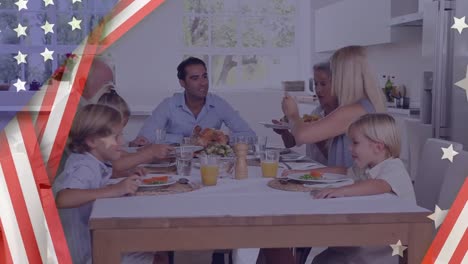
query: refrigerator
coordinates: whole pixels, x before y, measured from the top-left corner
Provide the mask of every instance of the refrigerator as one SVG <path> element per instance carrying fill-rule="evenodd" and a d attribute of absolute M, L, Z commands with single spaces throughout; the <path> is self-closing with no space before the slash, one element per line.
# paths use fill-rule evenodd
<path fill-rule="evenodd" d="M 468 150 L 468 103 L 466 91 L 454 84 L 466 78 L 468 63 L 468 29 L 464 30 L 461 35 L 457 30 L 451 28 L 454 23 L 454 17 L 460 18 L 466 16 L 468 19 L 468 0 L 454 0 L 450 1 L 436 0 L 423 5 L 423 56 L 430 60 L 431 70 L 424 73 L 423 78 L 423 87 L 421 97 L 421 124 L 431 129 L 432 137 L 444 139 L 461 143 Z"/>

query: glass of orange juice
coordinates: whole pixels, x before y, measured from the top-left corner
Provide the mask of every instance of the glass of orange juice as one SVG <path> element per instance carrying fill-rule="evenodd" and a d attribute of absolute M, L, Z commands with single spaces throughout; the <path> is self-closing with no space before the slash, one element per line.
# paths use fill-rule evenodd
<path fill-rule="evenodd" d="M 273 178 L 277 176 L 279 160 L 280 155 L 279 151 L 275 150 L 267 150 L 260 154 L 261 162 L 262 176 L 265 177 L 269 178 Z"/>
<path fill-rule="evenodd" d="M 219 176 L 219 157 L 217 156 L 208 155 L 204 155 L 199 157 L 200 159 L 200 166 L 201 176 L 203 185 L 208 186 L 213 186 L 217 184 L 217 180 Z"/>

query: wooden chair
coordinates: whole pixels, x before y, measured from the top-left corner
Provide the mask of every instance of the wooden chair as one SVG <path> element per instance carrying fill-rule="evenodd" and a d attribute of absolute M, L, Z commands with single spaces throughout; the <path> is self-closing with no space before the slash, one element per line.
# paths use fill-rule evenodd
<path fill-rule="evenodd" d="M 419 160 L 417 174 L 415 180 L 414 187 L 417 203 L 420 206 L 430 210 L 434 210 L 435 205 L 438 201 L 439 195 L 444 178 L 445 172 L 449 166 L 454 165 L 447 159 L 442 160 L 441 158 L 443 154 L 442 147 L 447 148 L 452 144 L 454 150 L 460 153 L 463 147 L 461 144 L 434 138 L 430 138 L 425 143 Z M 455 156 L 455 161 L 459 156 Z"/>
<path fill-rule="evenodd" d="M 459 192 L 461 187 L 464 183 L 467 178 L 468 174 L 468 152 L 464 151 L 460 151 L 458 155 L 454 157 L 454 163 L 449 165 L 444 175 L 444 179 L 438 199 L 438 203 L 437 204 L 442 210 L 449 209 L 456 197 Z"/>

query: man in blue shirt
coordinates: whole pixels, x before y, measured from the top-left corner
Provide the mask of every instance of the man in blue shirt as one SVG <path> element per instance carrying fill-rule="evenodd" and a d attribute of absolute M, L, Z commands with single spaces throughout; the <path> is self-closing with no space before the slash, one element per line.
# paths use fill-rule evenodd
<path fill-rule="evenodd" d="M 231 130 L 231 136 L 255 136 L 255 132 L 251 129 L 247 123 L 231 105 L 219 96 L 209 93 L 208 94 L 209 84 L 205 62 L 197 58 L 191 57 L 180 63 L 177 69 L 177 75 L 180 85 L 185 89 L 185 93 L 176 93 L 171 97 L 164 99 L 155 109 L 150 117 L 146 120 L 137 137 L 133 143 L 137 145 L 144 145 L 154 140 L 155 136 L 155 130 L 161 128 L 166 130 L 166 141 L 169 143 L 180 143 L 183 137 L 188 137 L 192 135 L 194 127 L 198 125 L 203 128 L 209 128 L 220 129 L 223 123 Z"/>

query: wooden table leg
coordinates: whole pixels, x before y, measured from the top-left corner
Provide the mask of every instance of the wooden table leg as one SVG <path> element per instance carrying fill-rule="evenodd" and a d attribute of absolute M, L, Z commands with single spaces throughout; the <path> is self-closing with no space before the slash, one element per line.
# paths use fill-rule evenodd
<path fill-rule="evenodd" d="M 106 232 L 97 230 L 92 232 L 92 236 L 93 264 L 100 264 L 117 263 L 121 263 L 121 255 L 120 248 L 110 241 L 106 235 Z"/>
<path fill-rule="evenodd" d="M 421 263 L 423 258 L 431 243 L 434 237 L 434 228 L 433 223 L 429 222 L 425 223 L 416 223 L 410 225 L 410 231 L 408 243 L 408 264 L 417 264 Z"/>

